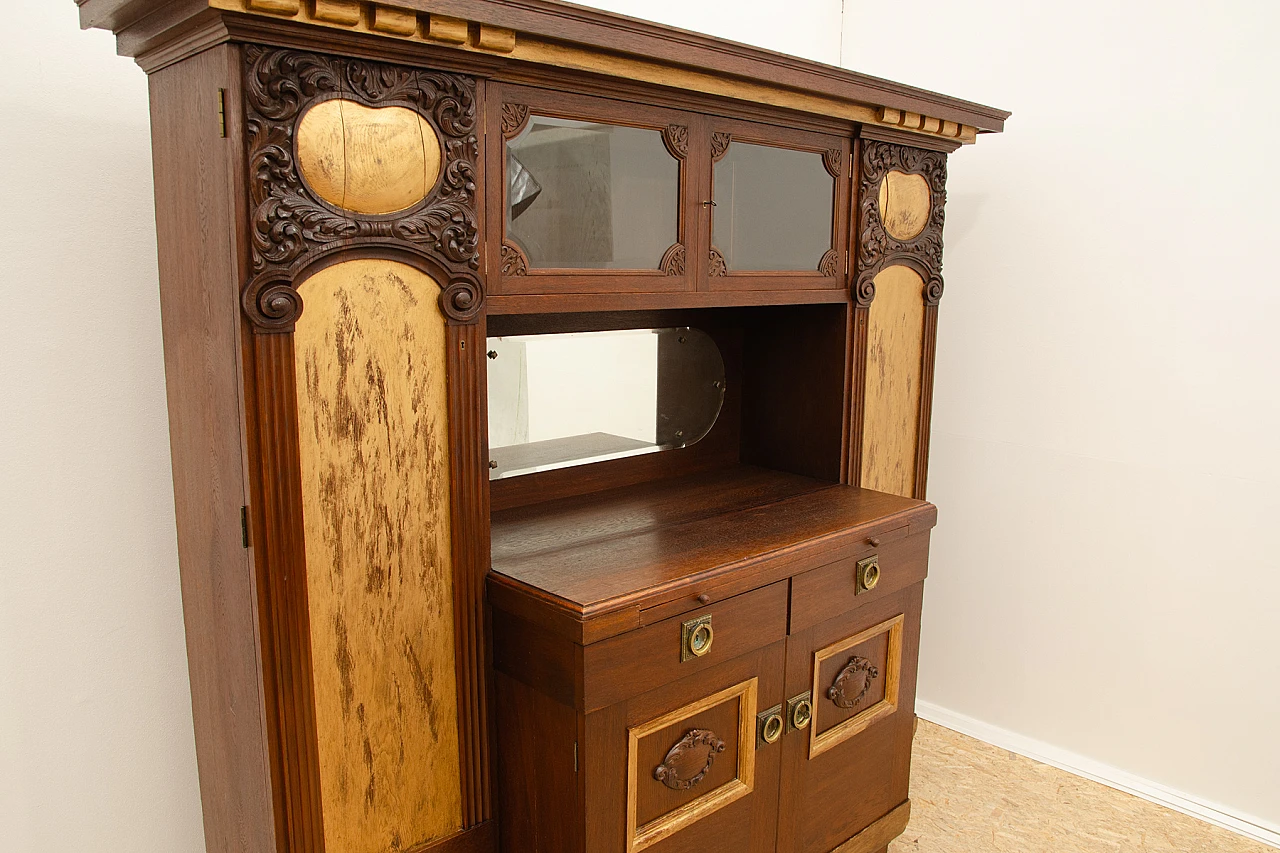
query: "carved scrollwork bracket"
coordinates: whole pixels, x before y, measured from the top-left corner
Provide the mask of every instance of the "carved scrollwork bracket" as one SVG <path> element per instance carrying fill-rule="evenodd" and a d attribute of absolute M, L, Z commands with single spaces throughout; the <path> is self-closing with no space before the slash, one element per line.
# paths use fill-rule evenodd
<path fill-rule="evenodd" d="M 504 138 L 509 139 L 519 135 L 527 124 L 530 114 L 530 109 L 528 105 L 513 103 L 503 103 L 501 109 L 501 131 Z"/>
<path fill-rule="evenodd" d="M 726 154 L 733 137 L 728 133 L 720 132 L 714 132 L 711 137 L 711 152 L 713 162 L 718 161 Z"/>
<path fill-rule="evenodd" d="M 672 124 L 663 129 L 662 136 L 664 144 L 670 154 L 676 159 L 683 160 L 687 158 L 689 137 L 687 126 Z"/>
<path fill-rule="evenodd" d="M 683 276 L 686 271 L 686 250 L 684 244 L 676 243 L 668 248 L 660 261 L 659 268 L 662 273 L 667 276 Z"/>
<path fill-rule="evenodd" d="M 852 709 L 865 699 L 874 681 L 879 675 L 878 669 L 868 659 L 854 655 L 838 674 L 833 684 L 827 691 L 827 698 L 842 709 Z"/>
<path fill-rule="evenodd" d="M 688 732 L 670 749 L 662 763 L 653 772 L 654 778 L 673 790 L 688 790 L 698 785 L 712 768 L 715 757 L 726 749 L 726 743 L 711 730 L 693 729 Z"/>
<path fill-rule="evenodd" d="M 444 289 L 441 306 L 454 322 L 469 322 L 478 314 L 485 297 L 479 282 L 479 231 L 476 192 L 479 149 L 474 79 L 465 76 L 291 50 L 250 45 L 245 48 L 246 120 L 249 160 L 251 278 L 242 293 L 242 307 L 257 332 L 290 332 L 303 307 L 293 277 L 315 259 L 343 248 L 377 247 L 397 249 L 429 261 Z M 337 96 L 372 108 L 395 106 L 409 108 L 432 126 L 441 142 L 440 176 L 426 198 L 405 210 L 387 215 L 368 215 L 336 207 L 318 197 L 300 176 L 295 139 L 299 121 L 312 105 Z"/>
<path fill-rule="evenodd" d="M 937 305 L 943 293 L 942 262 L 944 211 L 946 196 L 946 154 L 875 140 L 864 140 L 862 144 L 861 171 L 858 194 L 858 272 L 853 285 L 853 297 L 859 307 L 868 307 L 875 298 L 874 278 L 887 266 L 904 265 L 916 271 L 924 281 L 923 300 L 930 305 Z M 879 194 L 881 183 L 893 171 L 923 176 L 929 188 L 930 210 L 923 229 L 914 237 L 904 240 L 895 239 L 887 230 L 881 216 Z"/>

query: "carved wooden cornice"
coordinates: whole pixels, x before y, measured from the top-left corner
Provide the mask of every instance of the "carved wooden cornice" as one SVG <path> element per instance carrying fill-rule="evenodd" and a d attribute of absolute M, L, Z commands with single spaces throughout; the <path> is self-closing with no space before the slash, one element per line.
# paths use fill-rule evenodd
<path fill-rule="evenodd" d="M 508 60 L 596 74 L 801 111 L 950 142 L 973 143 L 980 132 L 1001 132 L 1008 112 L 827 65 L 605 12 L 544 0 L 191 0 L 178 5 L 166 0 L 79 0 L 82 26 L 107 28 L 117 32 L 121 53 L 145 58 L 144 67 L 152 70 L 225 40 L 291 44 L 290 32 L 297 32 L 299 45 L 316 41 L 300 28 L 318 28 L 359 37 L 369 36 L 464 52 L 496 69 Z"/>
<path fill-rule="evenodd" d="M 915 270 L 924 282 L 924 298 L 927 304 L 936 305 L 943 294 L 942 262 L 944 211 L 946 196 L 946 153 L 874 140 L 864 140 L 862 144 L 861 170 L 858 195 L 858 225 L 857 274 L 854 285 L 854 299 L 859 306 L 866 307 L 873 301 L 875 294 L 874 278 L 887 266 L 903 265 Z M 920 233 L 910 239 L 900 240 L 889 234 L 882 220 L 879 205 L 879 187 L 886 176 L 893 171 L 922 176 L 928 184 L 930 195 L 930 208 L 927 221 Z"/>
<path fill-rule="evenodd" d="M 476 192 L 478 145 L 474 79 L 459 75 L 252 45 L 245 47 L 245 98 L 250 180 L 252 273 L 242 293 L 242 308 L 258 332 L 290 332 L 303 308 L 294 278 L 316 260 L 337 251 L 374 247 L 398 249 L 422 257 L 435 267 L 442 288 L 440 310 L 454 322 L 471 322 L 478 314 L 485 297 L 479 279 L 479 234 Z M 442 142 L 443 156 L 438 182 L 420 203 L 390 215 L 366 215 L 334 206 L 318 196 L 300 176 L 295 143 L 298 123 L 311 105 L 338 95 L 368 107 L 395 106 L 410 108 L 431 124 Z"/>

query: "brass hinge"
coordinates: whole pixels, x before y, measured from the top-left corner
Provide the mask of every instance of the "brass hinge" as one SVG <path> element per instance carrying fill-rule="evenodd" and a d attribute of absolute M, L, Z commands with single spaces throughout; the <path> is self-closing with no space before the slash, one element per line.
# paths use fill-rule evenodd
<path fill-rule="evenodd" d="M 226 90 L 222 88 L 218 88 L 218 120 L 221 138 L 227 138 L 227 133 L 226 112 L 225 108 L 226 104 Z"/>
<path fill-rule="evenodd" d="M 250 548 L 249 527 L 249 523 L 247 510 L 247 506 L 242 506 L 240 511 L 242 532 L 242 544 L 245 549 Z"/>

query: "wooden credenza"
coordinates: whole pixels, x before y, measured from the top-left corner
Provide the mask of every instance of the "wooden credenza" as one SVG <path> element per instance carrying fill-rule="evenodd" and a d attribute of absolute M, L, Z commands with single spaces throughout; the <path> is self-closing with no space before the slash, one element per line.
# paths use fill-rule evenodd
<path fill-rule="evenodd" d="M 464 851 L 881 851 L 906 825 L 920 611 L 934 508 L 925 501 L 947 154 L 1002 126 L 1008 113 L 815 63 L 549 0 L 78 0 L 83 25 L 108 28 L 150 76 L 163 327 L 182 584 L 207 849 L 221 853 L 460 853 Z M 605 336 L 652 370 L 646 386 L 605 356 L 545 357 L 546 348 Z M 640 427 L 596 424 L 594 408 L 633 411 L 640 400 Z M 541 434 L 548 413 L 583 423 L 563 434 Z M 579 391 L 578 403 L 534 402 L 549 387 Z"/>

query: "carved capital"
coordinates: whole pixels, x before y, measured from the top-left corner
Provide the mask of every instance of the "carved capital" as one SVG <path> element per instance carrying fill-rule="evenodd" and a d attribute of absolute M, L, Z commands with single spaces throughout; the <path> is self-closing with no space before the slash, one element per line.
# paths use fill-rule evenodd
<path fill-rule="evenodd" d="M 688 790 L 698 785 L 712 768 L 715 757 L 726 749 L 726 743 L 711 730 L 691 729 L 668 752 L 663 762 L 653 771 L 654 778 L 673 790 Z"/>
<path fill-rule="evenodd" d="M 501 109 L 501 131 L 505 139 L 515 138 L 525 127 L 530 115 L 530 109 L 528 105 L 512 103 L 503 103 Z"/>
<path fill-rule="evenodd" d="M 712 133 L 711 140 L 711 152 L 713 162 L 720 160 L 725 155 L 732 140 L 731 135 L 727 133 L 720 132 Z"/>
<path fill-rule="evenodd" d="M 528 263 L 526 257 L 520 248 L 509 242 L 504 242 L 501 247 L 500 257 L 501 275 L 508 277 L 525 276 L 528 272 Z"/>
<path fill-rule="evenodd" d="M 840 177 L 842 170 L 842 152 L 838 149 L 828 149 L 823 152 L 823 160 L 824 166 L 830 175 L 835 178 Z"/>
<path fill-rule="evenodd" d="M 686 271 L 686 251 L 683 244 L 677 243 L 667 249 L 660 262 L 659 268 L 666 276 L 683 276 Z"/>
<path fill-rule="evenodd" d="M 709 275 L 712 277 L 726 276 L 728 274 L 727 265 L 724 256 L 718 249 L 713 246 L 709 251 Z"/>
<path fill-rule="evenodd" d="M 860 307 L 869 306 L 875 296 L 874 277 L 886 267 L 900 264 L 914 269 L 924 281 L 922 297 L 927 304 L 936 305 L 943 294 L 942 264 L 944 211 L 946 196 L 946 154 L 878 140 L 863 140 L 858 198 L 858 232 L 857 273 L 854 284 L 854 299 Z M 879 190 L 882 182 L 891 171 L 923 176 L 929 188 L 931 206 L 924 228 L 914 237 L 904 240 L 895 239 L 885 228 L 879 207 Z"/>
<path fill-rule="evenodd" d="M 664 144 L 671 155 L 677 159 L 682 160 L 686 159 L 688 154 L 688 128 L 683 125 L 672 124 L 665 127 L 662 133 Z"/>
<path fill-rule="evenodd" d="M 311 259 L 338 249 L 366 246 L 398 247 L 424 257 L 445 271 L 447 280 L 479 270 L 479 219 L 476 200 L 478 151 L 475 81 L 467 76 L 249 44 L 245 49 L 245 99 L 250 178 L 252 275 L 241 302 L 258 332 L 290 330 L 302 306 L 293 286 L 293 272 L 306 266 Z M 339 96 L 371 108 L 398 106 L 413 110 L 433 127 L 442 142 L 441 175 L 427 197 L 408 209 L 388 215 L 367 215 L 335 207 L 317 196 L 300 177 L 294 141 L 298 123 L 313 103 Z"/>

